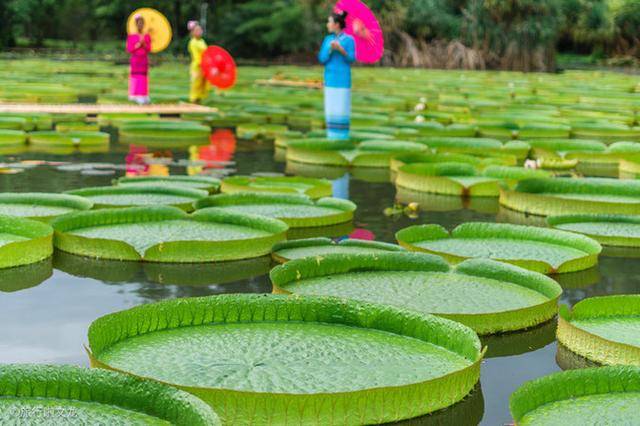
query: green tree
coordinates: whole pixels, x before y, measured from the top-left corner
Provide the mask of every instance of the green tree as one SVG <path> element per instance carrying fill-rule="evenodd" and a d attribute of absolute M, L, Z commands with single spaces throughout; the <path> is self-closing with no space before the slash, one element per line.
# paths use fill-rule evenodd
<path fill-rule="evenodd" d="M 484 53 L 487 63 L 492 67 L 504 69 L 527 71 L 551 71 L 555 69 L 556 44 L 563 19 L 559 1 L 555 0 L 470 0 L 464 10 L 465 19 L 463 25 L 463 33 L 466 41 L 474 48 Z"/>
<path fill-rule="evenodd" d="M 13 6 L 12 1 L 8 0 L 0 0 L 0 49 L 14 46 L 15 45 L 13 16 L 15 12 Z"/>
<path fill-rule="evenodd" d="M 317 44 L 319 44 L 325 17 L 318 2 L 312 1 L 286 0 L 277 0 L 270 2 L 258 0 L 253 0 L 238 5 L 224 17 L 217 33 L 219 40 L 236 54 L 267 58 L 279 55 L 315 50 Z"/>
<path fill-rule="evenodd" d="M 640 58 L 640 2 L 633 0 L 628 0 L 617 9 L 615 17 L 615 23 L 618 39 L 618 48 L 621 53 L 629 53 Z"/>
<path fill-rule="evenodd" d="M 429 39 L 454 39 L 459 37 L 462 18 L 461 7 L 465 3 L 446 0 L 414 0 L 408 3 L 406 14 L 406 28 L 409 33 L 417 37 Z"/>
<path fill-rule="evenodd" d="M 54 0 L 19 0 L 13 2 L 15 13 L 16 23 L 22 27 L 22 34 L 31 40 L 34 45 L 38 47 L 43 46 L 45 37 L 56 37 L 58 25 L 61 19 L 68 17 L 62 17 L 57 13 L 59 4 Z"/>
<path fill-rule="evenodd" d="M 614 17 L 610 9 L 608 0 L 580 0 L 578 18 L 573 28 L 573 38 L 576 42 L 590 45 L 592 49 L 598 52 L 604 52 L 613 41 L 615 36 L 615 32 Z"/>

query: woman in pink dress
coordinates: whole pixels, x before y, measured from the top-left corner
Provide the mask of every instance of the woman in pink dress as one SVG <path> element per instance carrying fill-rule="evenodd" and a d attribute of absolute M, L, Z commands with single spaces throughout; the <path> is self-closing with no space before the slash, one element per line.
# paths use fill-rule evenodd
<path fill-rule="evenodd" d="M 148 104 L 150 101 L 148 91 L 148 72 L 149 66 L 148 55 L 151 50 L 151 39 L 149 34 L 143 34 L 144 24 L 144 18 L 139 14 L 134 17 L 137 29 L 137 33 L 128 35 L 126 49 L 130 56 L 129 100 L 141 104 Z"/>

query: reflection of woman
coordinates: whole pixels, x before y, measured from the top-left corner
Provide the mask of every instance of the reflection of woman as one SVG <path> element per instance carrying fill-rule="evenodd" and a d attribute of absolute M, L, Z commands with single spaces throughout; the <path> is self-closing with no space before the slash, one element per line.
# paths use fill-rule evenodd
<path fill-rule="evenodd" d="M 209 84 L 204 75 L 200 66 L 203 53 L 207 48 L 207 44 L 202 38 L 203 30 L 197 21 L 189 21 L 187 27 L 191 34 L 191 38 L 188 45 L 188 50 L 191 56 L 190 75 L 190 94 L 189 96 L 190 102 L 198 103 L 208 96 L 209 88 Z"/>
<path fill-rule="evenodd" d="M 127 51 L 130 55 L 129 100 L 142 104 L 146 104 L 150 102 L 148 91 L 148 72 L 149 66 L 148 55 L 151 49 L 151 39 L 149 34 L 143 34 L 144 24 L 144 18 L 138 14 L 134 17 L 137 30 L 137 33 L 128 35 L 126 46 Z"/>
<path fill-rule="evenodd" d="M 334 13 L 329 16 L 326 27 L 330 34 L 325 37 L 318 56 L 319 61 L 325 66 L 324 76 L 325 116 L 327 131 L 327 138 L 332 139 L 348 139 L 350 122 L 351 106 L 351 64 L 355 59 L 355 39 L 343 31 L 346 26 L 346 20 L 347 12 Z"/>

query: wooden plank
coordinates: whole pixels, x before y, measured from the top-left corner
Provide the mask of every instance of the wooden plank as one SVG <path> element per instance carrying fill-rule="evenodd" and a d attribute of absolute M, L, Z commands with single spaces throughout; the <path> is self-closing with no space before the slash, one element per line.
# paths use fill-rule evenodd
<path fill-rule="evenodd" d="M 259 79 L 254 81 L 258 85 L 270 86 L 275 87 L 292 87 L 296 88 L 319 89 L 323 89 L 323 84 L 318 81 L 307 81 L 291 80 L 275 79 Z"/>
<path fill-rule="evenodd" d="M 145 113 L 150 114 L 173 115 L 185 113 L 216 113 L 218 109 L 201 105 L 188 103 L 170 104 L 154 104 L 146 105 L 124 104 L 58 104 L 16 103 L 4 103 L 0 102 L 0 113 L 32 113 L 69 114 L 80 114 L 93 115 L 107 113 L 129 113 L 134 114 Z"/>

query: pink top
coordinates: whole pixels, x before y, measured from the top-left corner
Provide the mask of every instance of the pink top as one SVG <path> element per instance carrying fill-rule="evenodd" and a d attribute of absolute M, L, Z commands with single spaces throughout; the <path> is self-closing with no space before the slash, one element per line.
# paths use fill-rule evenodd
<path fill-rule="evenodd" d="M 126 50 L 131 55 L 130 60 L 131 69 L 130 70 L 132 75 L 147 75 L 149 66 L 148 63 L 148 55 L 151 50 L 151 39 L 149 34 L 139 35 L 141 34 L 132 34 L 127 37 Z M 136 44 L 142 39 L 145 43 L 144 47 L 140 47 L 136 48 Z"/>

